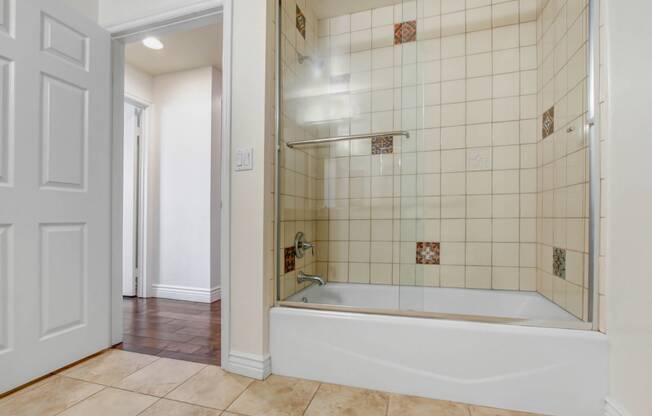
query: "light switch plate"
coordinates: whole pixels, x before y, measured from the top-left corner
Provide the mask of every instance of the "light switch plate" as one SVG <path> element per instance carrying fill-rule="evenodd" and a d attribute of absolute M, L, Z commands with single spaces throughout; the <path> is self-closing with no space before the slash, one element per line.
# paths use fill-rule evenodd
<path fill-rule="evenodd" d="M 253 148 L 243 148 L 241 149 L 237 149 L 236 151 L 234 163 L 235 163 L 235 171 L 248 171 L 253 170 Z"/>

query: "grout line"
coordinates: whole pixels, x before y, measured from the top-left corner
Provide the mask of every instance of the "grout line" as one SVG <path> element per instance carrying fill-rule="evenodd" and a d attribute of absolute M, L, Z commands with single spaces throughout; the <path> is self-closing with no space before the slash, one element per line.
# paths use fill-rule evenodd
<path fill-rule="evenodd" d="M 390 402 L 393 396 L 393 394 L 391 393 L 386 393 L 387 399 L 385 409 L 385 415 L 388 416 L 389 416 L 390 406 Z"/>
<path fill-rule="evenodd" d="M 254 379 L 252 379 L 249 383 L 238 396 L 233 399 L 226 407 L 227 408 L 223 410 L 225 411 L 229 411 L 228 409 L 238 400 L 257 382 L 262 382 L 262 381 Z"/>
<path fill-rule="evenodd" d="M 155 405 L 163 399 L 160 397 L 158 397 L 158 400 L 157 400 L 137 414 L 136 416 L 140 415 L 144 413 L 149 409 L 153 407 Z"/>
<path fill-rule="evenodd" d="M 317 383 L 317 387 L 311 397 L 306 407 L 302 413 L 302 415 L 305 415 L 315 398 L 321 388 L 323 384 L 324 383 L 318 382 Z"/>
<path fill-rule="evenodd" d="M 54 416 L 59 415 L 67 411 L 72 408 L 73 408 L 86 401 L 99 394 L 107 389 L 107 387 L 103 387 L 103 388 L 99 390 L 95 393 L 79 401 L 55 414 Z"/>

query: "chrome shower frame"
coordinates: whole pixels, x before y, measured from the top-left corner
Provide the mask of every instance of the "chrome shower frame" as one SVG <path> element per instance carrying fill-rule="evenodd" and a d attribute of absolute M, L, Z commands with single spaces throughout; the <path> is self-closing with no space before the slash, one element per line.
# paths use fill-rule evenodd
<path fill-rule="evenodd" d="M 572 329 L 599 329 L 598 314 L 599 292 L 598 287 L 601 227 L 600 214 L 601 188 L 599 122 L 599 21 L 600 0 L 588 0 L 588 33 L 586 113 L 586 122 L 584 132 L 588 144 L 589 182 L 589 242 L 587 321 L 581 325 L 574 325 Z M 274 192 L 276 213 L 275 218 L 275 248 L 274 253 L 276 288 L 275 302 L 277 306 L 296 306 L 289 302 L 285 302 L 280 299 L 280 285 L 281 275 L 280 252 L 281 243 L 280 238 L 281 225 L 280 218 L 281 209 L 280 202 L 280 153 L 282 146 L 282 67 L 281 56 L 282 34 L 281 22 L 282 0 L 277 0 L 276 4 L 275 83 L 275 164 L 275 185 Z M 564 328 L 568 326 L 562 324 L 550 323 L 543 325 L 539 323 L 516 322 L 520 325 L 532 325 Z M 463 318 L 438 314 L 434 316 L 422 312 L 419 316 L 443 319 L 452 319 L 459 320 Z M 345 308 L 349 312 L 386 313 L 381 311 L 352 310 L 356 308 Z M 325 305 L 310 305 L 302 304 L 301 307 L 323 309 Z M 394 315 L 405 315 L 404 310 L 385 314 Z"/>

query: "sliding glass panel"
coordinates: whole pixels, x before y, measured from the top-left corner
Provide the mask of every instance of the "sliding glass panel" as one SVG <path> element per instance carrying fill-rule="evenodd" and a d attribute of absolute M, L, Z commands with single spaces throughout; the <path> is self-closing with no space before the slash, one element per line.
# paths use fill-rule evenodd
<path fill-rule="evenodd" d="M 419 95 L 419 64 L 417 6 L 416 1 L 404 1 L 393 5 L 393 23 L 394 29 L 393 44 L 389 49 L 394 57 L 394 121 L 396 127 L 410 132 L 410 137 L 395 139 L 394 148 L 397 165 L 394 176 L 396 204 L 396 209 L 394 221 L 397 225 L 394 240 L 395 255 L 394 260 L 395 278 L 394 283 L 399 289 L 399 305 L 401 310 L 416 311 L 423 311 L 424 260 L 417 256 L 418 248 L 423 246 L 425 240 L 418 238 L 424 206 L 423 195 L 418 189 L 419 160 L 418 155 L 418 138 L 423 129 L 422 106 Z"/>

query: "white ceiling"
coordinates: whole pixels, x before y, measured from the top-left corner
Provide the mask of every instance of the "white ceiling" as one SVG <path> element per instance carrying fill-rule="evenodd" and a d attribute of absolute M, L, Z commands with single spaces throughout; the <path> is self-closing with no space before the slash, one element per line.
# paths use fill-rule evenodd
<path fill-rule="evenodd" d="M 316 15 L 319 19 L 344 15 L 391 5 L 400 4 L 404 2 L 404 0 L 311 0 L 309 5 L 314 11 Z"/>
<path fill-rule="evenodd" d="M 221 23 L 217 23 L 185 31 L 168 33 L 157 36 L 164 43 L 164 50 L 153 50 L 146 47 L 140 42 L 129 43 L 126 47 L 126 62 L 131 65 L 153 76 L 185 70 L 208 66 L 212 66 L 221 69 L 222 65 L 222 35 L 223 29 Z"/>

